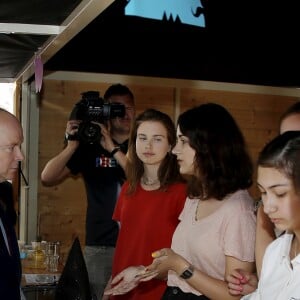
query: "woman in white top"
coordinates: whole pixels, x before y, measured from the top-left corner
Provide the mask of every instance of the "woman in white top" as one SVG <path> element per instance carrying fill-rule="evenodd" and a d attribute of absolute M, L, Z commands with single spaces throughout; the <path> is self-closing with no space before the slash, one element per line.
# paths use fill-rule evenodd
<path fill-rule="evenodd" d="M 261 192 L 264 212 L 266 213 L 277 229 L 285 232 L 267 247 L 263 260 L 261 273 L 256 291 L 242 298 L 244 300 L 266 300 L 270 299 L 275 300 L 293 300 L 300 299 L 300 195 L 300 131 L 289 131 L 277 137 L 267 144 L 259 155 L 258 162 L 258 176 L 257 183 Z M 239 272 L 231 275 L 232 276 L 241 279 Z"/>

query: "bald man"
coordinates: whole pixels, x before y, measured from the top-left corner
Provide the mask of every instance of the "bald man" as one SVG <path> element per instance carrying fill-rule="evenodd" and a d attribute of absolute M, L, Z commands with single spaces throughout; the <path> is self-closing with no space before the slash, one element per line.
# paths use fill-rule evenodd
<path fill-rule="evenodd" d="M 21 144 L 23 141 L 23 133 L 21 125 L 17 118 L 12 114 L 0 107 L 0 299 L 7 300 L 21 300 L 21 292 L 20 288 L 21 284 L 21 265 L 16 233 L 15 232 L 14 224 L 16 219 L 12 212 L 13 207 L 13 203 L 11 186 L 8 180 L 13 180 L 18 173 L 19 163 L 24 157 L 21 151 Z"/>

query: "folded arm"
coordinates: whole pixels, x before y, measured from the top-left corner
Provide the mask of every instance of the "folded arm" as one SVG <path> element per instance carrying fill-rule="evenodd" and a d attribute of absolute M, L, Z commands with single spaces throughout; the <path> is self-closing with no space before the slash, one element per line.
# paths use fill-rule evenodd
<path fill-rule="evenodd" d="M 240 299 L 240 296 L 232 295 L 228 292 L 228 288 L 227 283 L 225 280 L 226 276 L 231 273 L 234 269 L 239 268 L 245 269 L 249 272 L 253 272 L 255 266 L 254 262 L 244 262 L 230 256 L 226 256 L 226 265 L 225 269 L 224 280 L 220 280 L 212 277 L 198 269 L 194 265 L 194 270 L 193 274 L 189 279 L 185 279 L 188 284 L 195 289 L 206 296 L 211 299 L 218 299 L 227 300 Z M 175 253 L 173 250 L 165 248 L 155 252 L 153 255 L 154 259 L 153 264 L 148 268 L 151 270 L 156 269 L 158 265 L 162 269 L 174 270 L 179 276 L 192 264 L 181 256 Z"/>

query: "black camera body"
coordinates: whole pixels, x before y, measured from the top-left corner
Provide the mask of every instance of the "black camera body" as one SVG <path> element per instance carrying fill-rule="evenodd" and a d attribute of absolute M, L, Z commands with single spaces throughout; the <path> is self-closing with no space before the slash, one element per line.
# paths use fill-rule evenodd
<path fill-rule="evenodd" d="M 100 126 L 92 122 L 104 124 L 109 120 L 118 117 L 125 117 L 125 106 L 120 103 L 105 103 L 103 98 L 101 98 L 98 91 L 88 91 L 81 94 L 83 98 L 77 103 L 76 103 L 70 115 L 69 120 L 81 120 L 77 133 L 73 139 L 82 142 L 86 144 L 93 144 L 100 141 L 101 135 L 101 130 Z"/>

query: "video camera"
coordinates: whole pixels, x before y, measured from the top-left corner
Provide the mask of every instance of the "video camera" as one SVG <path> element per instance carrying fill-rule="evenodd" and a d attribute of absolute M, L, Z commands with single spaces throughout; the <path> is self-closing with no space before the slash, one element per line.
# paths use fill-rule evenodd
<path fill-rule="evenodd" d="M 82 93 L 82 99 L 77 103 L 75 105 L 70 115 L 69 120 L 79 120 L 83 121 L 79 125 L 77 134 L 75 135 L 74 139 L 87 144 L 92 144 L 100 141 L 101 135 L 101 129 L 99 125 L 92 123 L 95 122 L 105 124 L 106 121 L 117 117 L 125 117 L 125 106 L 120 103 L 104 103 L 104 99 L 100 98 L 99 91 L 88 91 Z"/>

